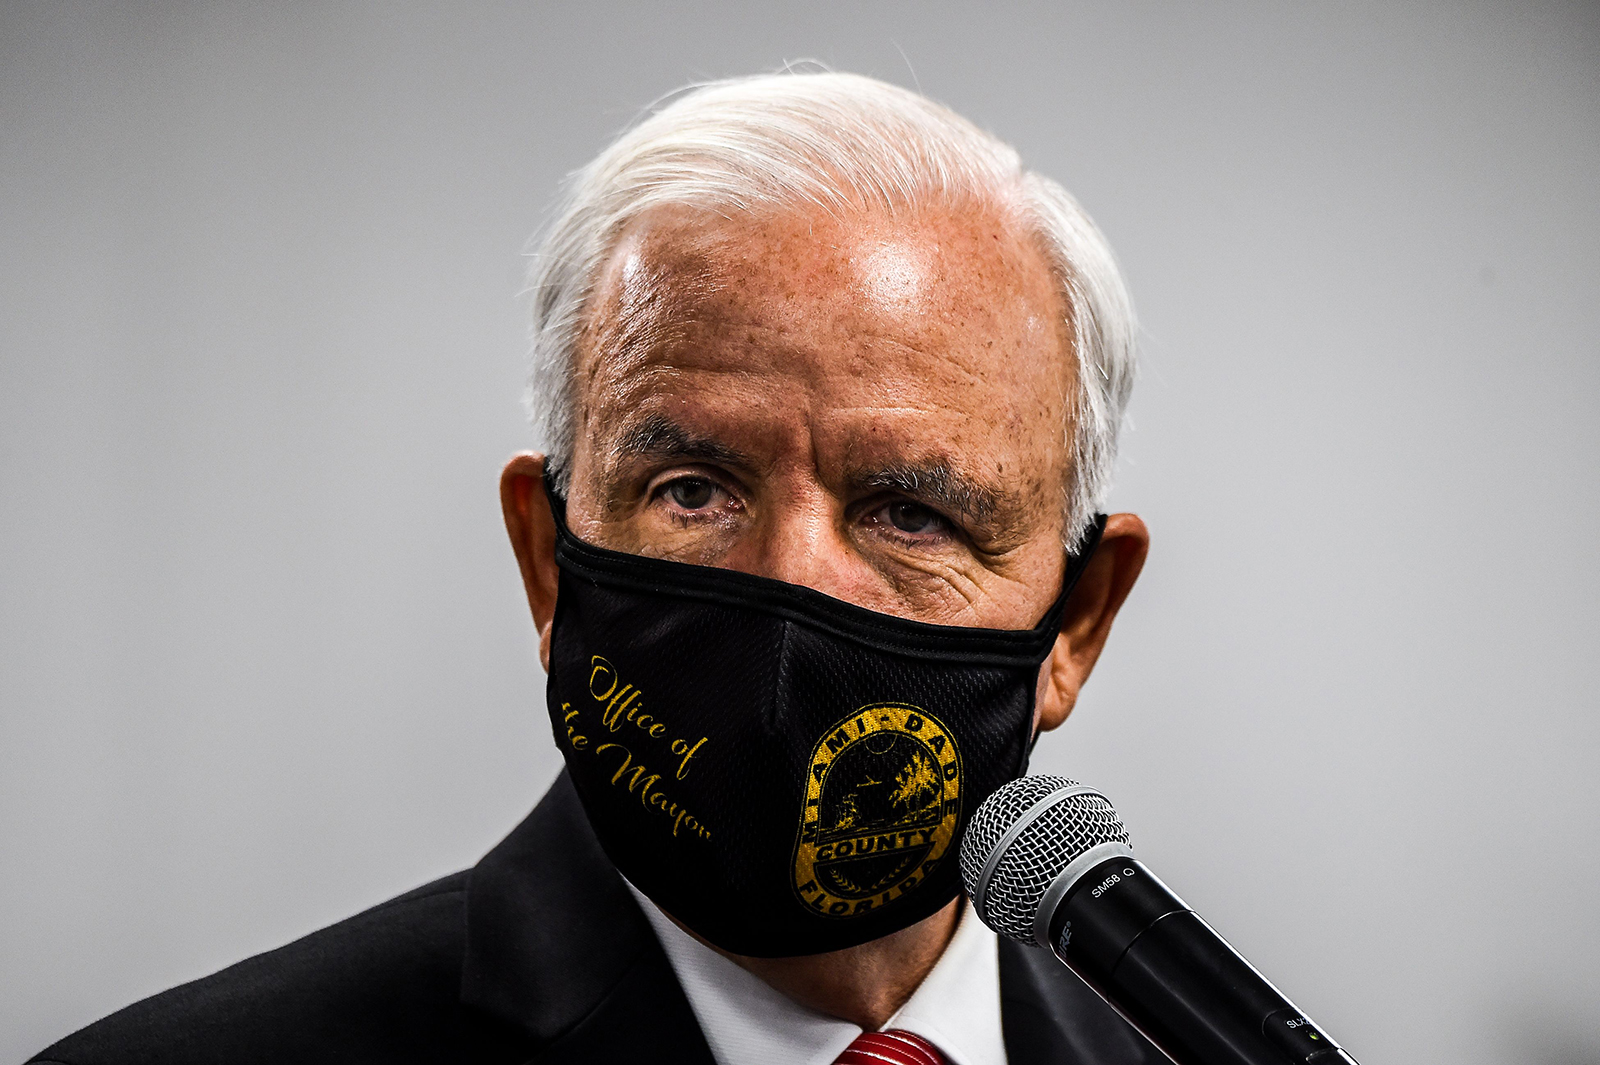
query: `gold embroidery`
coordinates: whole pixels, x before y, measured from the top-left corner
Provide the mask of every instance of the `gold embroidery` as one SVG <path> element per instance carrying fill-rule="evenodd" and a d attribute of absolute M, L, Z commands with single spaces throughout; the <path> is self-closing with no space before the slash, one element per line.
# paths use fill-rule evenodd
<path fill-rule="evenodd" d="M 832 918 L 856 916 L 893 902 L 915 889 L 947 855 L 959 819 L 961 772 L 960 755 L 948 731 L 939 720 L 919 707 L 898 703 L 881 703 L 862 707 L 827 730 L 819 740 L 808 766 L 806 796 L 794 853 L 793 885 L 804 905 Z"/>

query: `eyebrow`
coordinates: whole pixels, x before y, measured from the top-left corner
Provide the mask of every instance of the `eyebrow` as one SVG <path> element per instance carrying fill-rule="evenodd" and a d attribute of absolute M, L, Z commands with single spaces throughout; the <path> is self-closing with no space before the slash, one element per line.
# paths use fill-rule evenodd
<path fill-rule="evenodd" d="M 697 436 L 662 415 L 653 414 L 625 429 L 609 449 L 607 466 L 612 470 L 629 459 L 646 458 L 669 458 L 717 463 L 749 468 L 755 465 L 749 455 L 710 437 Z"/>
<path fill-rule="evenodd" d="M 996 533 L 1007 532 L 1017 525 L 1022 507 L 1018 494 L 961 473 L 946 460 L 900 463 L 876 469 L 854 471 L 848 480 L 854 488 L 894 491 L 926 502 Z"/>
<path fill-rule="evenodd" d="M 844 481 L 852 492 L 891 491 L 917 499 L 979 527 L 992 538 L 1003 538 L 1025 526 L 1025 505 L 1020 493 L 964 474 L 944 458 L 849 470 Z M 608 450 L 604 476 L 611 481 L 627 461 L 642 459 L 664 459 L 713 463 L 749 470 L 758 465 L 749 454 L 711 437 L 697 435 L 661 414 L 652 414 L 625 428 Z"/>

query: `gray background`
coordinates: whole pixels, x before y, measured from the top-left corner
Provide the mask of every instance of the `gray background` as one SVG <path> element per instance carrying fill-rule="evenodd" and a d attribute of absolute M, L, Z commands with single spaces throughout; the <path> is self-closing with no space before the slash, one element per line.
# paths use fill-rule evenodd
<path fill-rule="evenodd" d="M 1115 503 L 1146 515 L 1155 536 L 1150 565 L 1073 720 L 1042 747 L 1041 766 L 1097 782 L 1119 803 L 1143 856 L 1366 1063 L 1599 1062 L 1600 942 L 1593 886 L 1600 871 L 1600 554 L 1593 545 L 1600 494 L 1600 19 L 1594 7 L 1545 3 L 867 5 L 235 5 L 11 3 L 0 11 L 0 1059 L 16 1059 L 125 1002 L 263 950 L 475 860 L 516 822 L 555 773 L 530 625 L 495 502 L 498 465 L 528 439 L 520 416 L 521 250 L 560 181 L 651 99 L 690 78 L 752 72 L 803 56 L 920 87 L 1009 139 L 1086 203 L 1124 259 L 1145 324 L 1145 364 Z"/>

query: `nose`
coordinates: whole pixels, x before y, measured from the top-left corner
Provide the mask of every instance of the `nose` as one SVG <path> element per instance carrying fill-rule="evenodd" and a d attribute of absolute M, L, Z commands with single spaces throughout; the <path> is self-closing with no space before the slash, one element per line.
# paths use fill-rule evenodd
<path fill-rule="evenodd" d="M 726 558 L 723 564 L 749 573 L 815 589 L 846 602 L 872 607 L 882 595 L 871 579 L 876 572 L 862 559 L 847 535 L 843 504 L 818 483 L 787 487 L 768 502 L 755 533 L 734 558 Z"/>

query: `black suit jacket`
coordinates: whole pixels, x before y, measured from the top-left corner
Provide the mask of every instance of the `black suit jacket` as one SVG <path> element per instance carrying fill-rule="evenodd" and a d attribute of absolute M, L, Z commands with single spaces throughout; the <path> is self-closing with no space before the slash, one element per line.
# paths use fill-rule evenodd
<path fill-rule="evenodd" d="M 474 868 L 429 884 L 276 950 L 134 1004 L 57 1043 L 32 1061 L 65 1065 L 249 1065 L 255 1063 L 386 1065 L 597 1062 L 714 1064 L 696 1019 L 648 921 L 601 849 L 564 772 L 532 814 Z M 1000 957 L 1004 1040 L 1011 1063 L 1153 1064 L 1164 1059 L 1077 979 L 1044 952 L 1002 939 Z"/>

